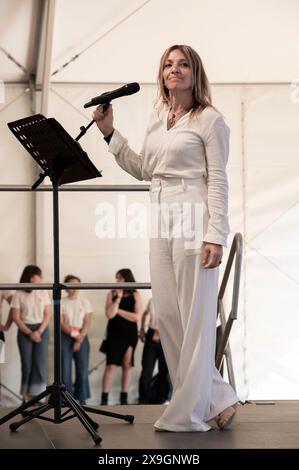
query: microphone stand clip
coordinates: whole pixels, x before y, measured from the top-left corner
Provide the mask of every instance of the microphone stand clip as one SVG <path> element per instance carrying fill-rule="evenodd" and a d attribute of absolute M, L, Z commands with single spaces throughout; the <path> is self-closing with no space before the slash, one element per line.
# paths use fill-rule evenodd
<path fill-rule="evenodd" d="M 79 134 L 75 139 L 77 141 L 79 141 L 83 135 L 85 135 L 87 131 L 92 125 L 95 121 L 93 120 L 85 127 L 86 126 L 81 126 L 80 129 L 81 132 Z M 110 102 L 106 102 L 108 103 L 103 104 L 103 108 L 104 112 L 107 110 L 110 104 Z"/>

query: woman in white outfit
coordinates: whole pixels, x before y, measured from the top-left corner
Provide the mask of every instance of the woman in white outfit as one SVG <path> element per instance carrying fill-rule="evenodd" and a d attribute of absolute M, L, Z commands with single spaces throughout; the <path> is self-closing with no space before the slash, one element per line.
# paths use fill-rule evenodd
<path fill-rule="evenodd" d="M 208 422 L 214 419 L 220 429 L 227 427 L 235 414 L 238 398 L 230 385 L 224 382 L 214 365 L 217 299 L 219 267 L 229 231 L 227 215 L 228 185 L 226 172 L 229 144 L 229 130 L 221 114 L 212 106 L 208 81 L 200 57 L 190 46 L 175 45 L 166 50 L 161 59 L 159 74 L 159 100 L 149 122 L 141 154 L 136 154 L 129 146 L 126 139 L 113 127 L 113 113 L 111 105 L 104 113 L 102 106 L 98 106 L 93 116 L 118 164 L 137 179 L 151 181 L 150 195 L 153 209 L 155 234 L 151 233 L 150 248 L 150 263 L 153 298 L 163 348 L 173 386 L 173 395 L 170 403 L 154 426 L 156 430 L 181 432 L 196 431 L 207 431 L 211 428 Z"/>

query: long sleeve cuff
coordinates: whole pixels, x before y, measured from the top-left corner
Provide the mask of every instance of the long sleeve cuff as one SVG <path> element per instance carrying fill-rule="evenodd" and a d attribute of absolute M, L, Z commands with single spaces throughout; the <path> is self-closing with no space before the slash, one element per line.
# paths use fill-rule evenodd
<path fill-rule="evenodd" d="M 113 135 L 114 131 L 114 128 L 113 130 L 108 136 L 104 137 L 104 139 L 107 143 L 108 144 L 109 144 Z"/>

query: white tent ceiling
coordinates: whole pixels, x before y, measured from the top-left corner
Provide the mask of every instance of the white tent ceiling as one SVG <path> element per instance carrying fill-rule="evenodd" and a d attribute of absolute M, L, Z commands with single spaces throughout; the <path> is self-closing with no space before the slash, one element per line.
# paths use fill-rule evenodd
<path fill-rule="evenodd" d="M 299 0 L 225 0 L 146 0 L 56 0 L 51 65 L 52 73 L 77 54 L 87 49 L 84 53 L 53 77 L 52 81 L 71 82 L 104 82 L 108 83 L 136 81 L 145 82 L 155 82 L 158 62 L 162 51 L 172 43 L 186 43 L 192 45 L 201 54 L 211 82 L 290 82 L 298 78 L 299 36 Z M 37 0 L 0 0 L 0 45 L 31 73 L 35 73 L 35 68 L 41 20 L 41 2 Z M 27 81 L 26 74 L 19 68 L 0 49 L 0 79 L 9 82 Z"/>

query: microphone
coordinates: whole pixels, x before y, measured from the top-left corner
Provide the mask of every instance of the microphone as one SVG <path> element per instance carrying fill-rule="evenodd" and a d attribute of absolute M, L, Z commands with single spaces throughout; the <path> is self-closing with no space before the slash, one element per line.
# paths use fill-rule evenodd
<path fill-rule="evenodd" d="M 86 108 L 102 104 L 105 105 L 105 104 L 109 104 L 111 100 L 124 96 L 130 95 L 135 93 L 139 91 L 140 87 L 138 83 L 134 82 L 125 85 L 117 89 L 110 92 L 106 92 L 98 96 L 93 98 L 88 102 L 84 104 L 84 108 Z"/>

